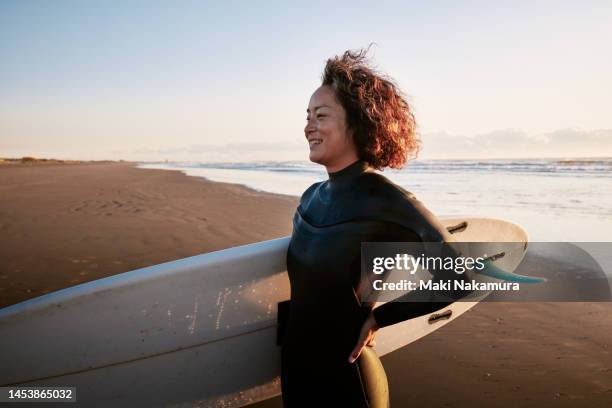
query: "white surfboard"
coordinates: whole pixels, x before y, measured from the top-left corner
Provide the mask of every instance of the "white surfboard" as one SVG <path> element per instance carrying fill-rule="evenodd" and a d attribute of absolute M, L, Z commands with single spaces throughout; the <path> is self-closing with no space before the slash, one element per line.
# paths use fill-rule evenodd
<path fill-rule="evenodd" d="M 276 344 L 277 304 L 289 298 L 289 285 L 285 262 L 289 236 L 222 250 L 140 269 L 82 284 L 0 309 L 0 385 L 76 387 L 77 406 L 168 406 L 185 407 L 202 406 L 239 407 L 277 396 L 280 392 L 280 349 Z M 440 328 L 474 306 L 477 302 L 457 302 L 442 311 L 382 328 L 376 336 L 376 351 L 381 356 L 398 349 Z M 504 220 L 472 217 L 441 218 L 446 227 L 455 227 L 454 235 L 459 242 L 527 242 L 527 234 L 520 226 Z M 495 265 L 507 271 L 514 271 L 524 256 L 524 250 L 496 260 Z"/>

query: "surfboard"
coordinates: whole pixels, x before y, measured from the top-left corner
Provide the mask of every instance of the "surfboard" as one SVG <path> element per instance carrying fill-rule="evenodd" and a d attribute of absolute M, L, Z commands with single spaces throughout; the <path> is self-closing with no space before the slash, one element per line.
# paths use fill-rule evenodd
<path fill-rule="evenodd" d="M 290 236 L 226 249 L 148 267 L 85 283 L 0 309 L 0 386 L 76 386 L 77 406 L 162 406 L 185 407 L 204 406 L 239 407 L 280 395 L 280 348 L 276 345 L 278 303 L 289 299 L 290 290 L 286 269 L 286 252 Z M 520 226 L 505 220 L 474 217 L 443 217 L 440 221 L 462 242 L 525 242 L 524 249 L 495 260 L 495 265 L 505 271 L 513 271 L 520 263 L 526 250 L 527 234 Z M 476 302 L 456 302 L 446 309 L 380 329 L 377 334 L 375 350 L 382 357 L 442 327 L 474 306 Z"/>

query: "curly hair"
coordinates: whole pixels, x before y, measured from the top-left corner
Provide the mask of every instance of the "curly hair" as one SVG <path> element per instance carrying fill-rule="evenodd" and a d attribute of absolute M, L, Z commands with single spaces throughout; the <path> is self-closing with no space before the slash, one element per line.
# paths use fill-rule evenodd
<path fill-rule="evenodd" d="M 385 167 L 402 168 L 408 160 L 416 157 L 420 149 L 420 140 L 416 130 L 416 121 L 409 105 L 393 80 L 375 71 L 368 64 L 366 58 L 368 49 L 354 52 L 345 51 L 343 55 L 328 59 L 322 77 L 322 85 L 330 86 L 334 91 L 337 99 L 346 111 L 347 125 L 353 135 L 353 140 L 360 158 L 379 171 Z"/>

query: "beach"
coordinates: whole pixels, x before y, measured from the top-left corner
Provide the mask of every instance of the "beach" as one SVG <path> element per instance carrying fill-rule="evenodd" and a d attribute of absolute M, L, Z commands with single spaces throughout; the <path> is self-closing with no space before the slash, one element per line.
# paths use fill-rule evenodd
<path fill-rule="evenodd" d="M 0 259 L 0 307 L 8 305 L 66 287 L 139 268 L 203 253 L 287 235 L 291 229 L 291 217 L 297 202 L 295 197 L 272 194 L 260 194 L 241 186 L 207 182 L 185 176 L 179 172 L 139 169 L 128 163 L 97 164 L 17 165 L 0 166 L 0 230 L 2 234 Z"/>
<path fill-rule="evenodd" d="M 209 181 L 175 171 L 137 168 L 134 162 L 13 165 L 0 166 L 0 230 L 3 236 L 0 251 L 0 308 L 63 288 L 142 267 L 234 246 L 285 236 L 291 234 L 291 219 L 298 201 L 296 196 L 257 191 L 241 185 Z M 457 407 L 471 405 L 505 407 L 612 407 L 612 303 L 492 303 L 480 303 L 460 318 L 434 333 L 382 358 L 389 380 L 392 407 Z M 281 401 L 278 397 L 252 407 L 281 407 Z"/>

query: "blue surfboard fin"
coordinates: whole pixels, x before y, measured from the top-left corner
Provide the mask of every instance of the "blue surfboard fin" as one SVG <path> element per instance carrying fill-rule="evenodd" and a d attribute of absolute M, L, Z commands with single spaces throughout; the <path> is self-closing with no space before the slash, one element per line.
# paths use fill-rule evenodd
<path fill-rule="evenodd" d="M 521 275 L 506 271 L 496 266 L 489 260 L 484 260 L 485 268 L 481 270 L 474 269 L 473 272 L 483 275 L 506 281 L 512 282 L 523 283 L 542 283 L 547 281 L 546 278 Z"/>

